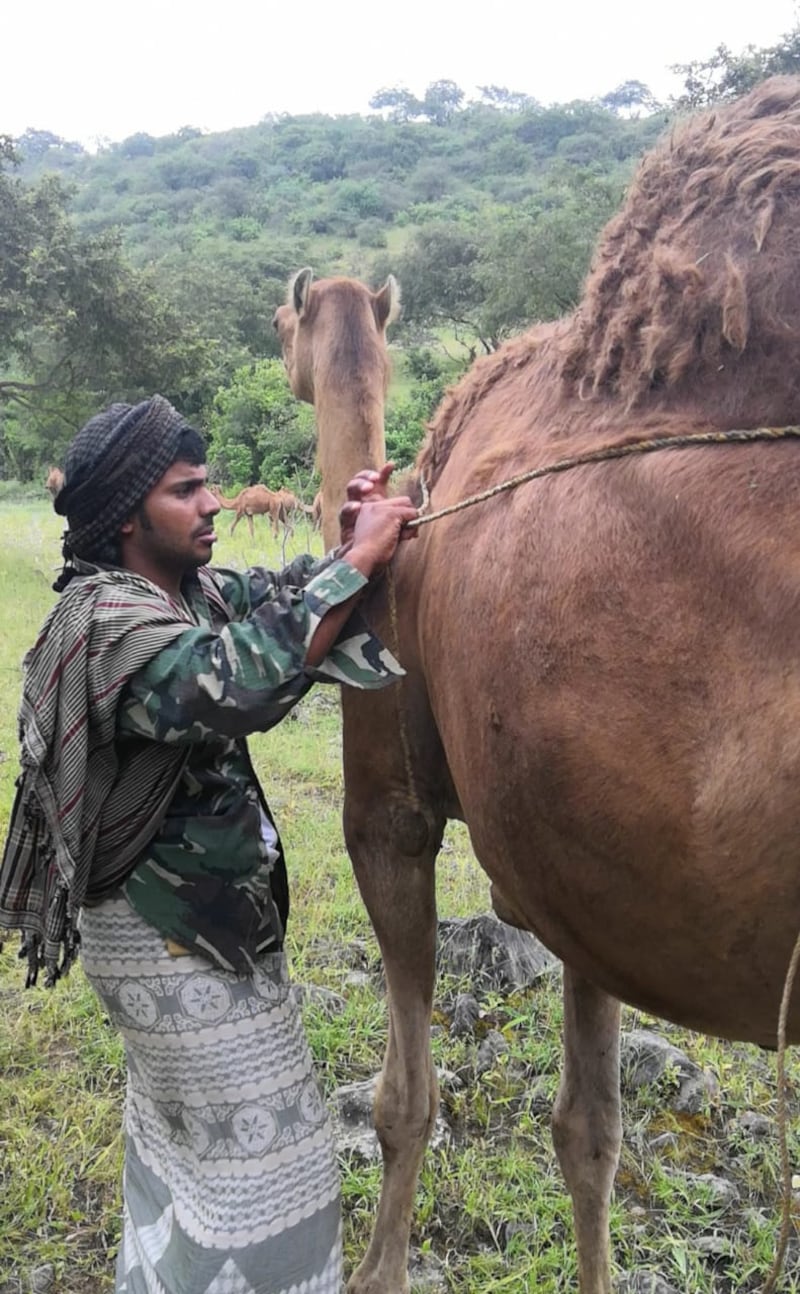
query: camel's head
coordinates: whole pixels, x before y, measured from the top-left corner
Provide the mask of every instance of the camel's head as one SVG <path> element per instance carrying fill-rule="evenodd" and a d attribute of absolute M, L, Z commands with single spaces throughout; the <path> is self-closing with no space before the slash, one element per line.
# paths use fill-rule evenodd
<path fill-rule="evenodd" d="M 303 268 L 290 279 L 286 302 L 277 309 L 273 318 L 273 325 L 280 341 L 284 363 L 292 390 L 296 398 L 315 404 L 315 376 L 336 369 L 343 381 L 354 365 L 361 364 L 378 341 L 384 353 L 386 329 L 399 315 L 400 291 L 394 276 L 389 275 L 381 288 L 374 292 L 356 280 L 345 278 L 322 279 L 314 282 L 311 268 Z"/>

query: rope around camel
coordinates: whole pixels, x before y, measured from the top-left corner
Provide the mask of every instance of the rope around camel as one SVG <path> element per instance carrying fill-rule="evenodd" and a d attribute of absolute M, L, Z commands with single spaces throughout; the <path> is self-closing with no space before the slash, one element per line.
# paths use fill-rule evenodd
<path fill-rule="evenodd" d="M 751 429 L 693 433 L 672 437 L 660 437 L 602 447 L 524 472 L 439 510 L 421 515 L 407 523 L 404 529 L 414 529 L 457 513 L 531 481 L 586 465 L 660 451 L 731 444 L 800 439 L 800 426 L 793 425 L 779 428 L 768 427 Z M 800 961 L 800 931 L 791 956 L 785 979 L 778 1017 L 776 1066 L 779 1146 L 782 1182 L 781 1225 L 776 1256 L 760 1294 L 772 1294 L 783 1266 L 792 1228 L 792 1189 L 787 1130 L 788 1121 L 785 1067 L 788 1013 L 795 975 Z M 404 712 L 400 704 L 397 688 L 399 728 L 410 798 L 415 810 L 420 808 Z M 395 653 L 399 659 L 396 590 L 392 566 L 387 571 L 389 610 Z"/>
<path fill-rule="evenodd" d="M 664 450 L 747 442 L 800 438 L 800 426 L 789 426 L 781 428 L 765 428 L 695 433 L 672 437 L 659 437 L 603 447 L 527 471 L 437 511 L 420 516 L 406 523 L 404 529 L 414 529 L 458 512 L 536 479 L 570 470 L 579 466 Z"/>

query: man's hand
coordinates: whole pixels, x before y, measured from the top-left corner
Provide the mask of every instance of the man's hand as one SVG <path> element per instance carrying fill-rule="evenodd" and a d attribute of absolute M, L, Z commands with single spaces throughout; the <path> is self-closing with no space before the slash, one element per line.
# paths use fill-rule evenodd
<path fill-rule="evenodd" d="M 347 488 L 348 498 L 340 513 L 342 545 L 337 554 L 369 578 L 379 573 L 391 560 L 400 539 L 416 537 L 416 529 L 409 531 L 403 529 L 407 522 L 417 517 L 418 511 L 407 496 L 387 497 L 386 486 L 394 465 L 390 463 L 379 471 L 365 470 L 352 479 Z M 309 646 L 306 662 L 311 667 L 318 665 L 328 652 L 352 611 L 359 594 L 329 610 L 319 625 Z"/>
<path fill-rule="evenodd" d="M 339 514 L 341 543 L 345 549 L 352 543 L 356 520 L 363 504 L 386 500 L 388 496 L 387 488 L 389 479 L 394 469 L 394 462 L 389 462 L 380 469 L 364 469 L 351 479 L 347 487 L 347 501 L 342 507 Z M 410 537 L 413 532 L 406 532 L 405 537 Z"/>
<path fill-rule="evenodd" d="M 399 496 L 387 499 L 378 499 L 362 506 L 356 516 L 352 542 L 343 557 L 369 578 L 378 573 L 391 561 L 398 543 L 403 536 L 403 528 L 407 522 L 417 517 L 418 512 L 407 496 Z M 416 534 L 415 530 L 407 533 L 410 537 Z"/>

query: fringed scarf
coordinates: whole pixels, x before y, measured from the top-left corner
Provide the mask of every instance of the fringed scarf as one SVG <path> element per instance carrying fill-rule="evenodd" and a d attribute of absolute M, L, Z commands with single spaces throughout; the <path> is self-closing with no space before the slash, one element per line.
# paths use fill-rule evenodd
<path fill-rule="evenodd" d="M 121 752 L 115 740 L 117 703 L 129 679 L 167 644 L 193 625 L 189 613 L 152 582 L 120 569 L 100 569 L 78 562 L 81 578 L 73 579 L 50 614 L 24 662 L 23 695 L 19 715 L 22 766 L 0 870 L 0 925 L 23 931 L 21 955 L 28 958 L 28 984 L 34 983 L 42 966 L 48 987 L 70 968 L 78 947 L 76 917 L 85 899 L 97 901 L 122 881 L 165 814 L 186 761 L 185 750 L 148 742 Z M 212 580 L 201 571 L 203 585 Z"/>

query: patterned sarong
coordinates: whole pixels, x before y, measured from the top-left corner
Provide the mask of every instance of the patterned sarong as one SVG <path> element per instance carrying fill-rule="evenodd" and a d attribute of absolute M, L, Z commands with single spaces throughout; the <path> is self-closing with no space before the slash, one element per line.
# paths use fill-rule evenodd
<path fill-rule="evenodd" d="M 129 1069 L 125 1113 L 124 1230 L 117 1265 L 116 1294 L 341 1294 L 342 1274 L 339 1180 L 333 1141 L 282 953 L 268 954 L 250 977 L 233 975 L 196 956 L 170 956 L 161 937 L 121 898 L 116 896 L 81 913 L 81 958 L 86 974 L 125 1041 Z"/>

